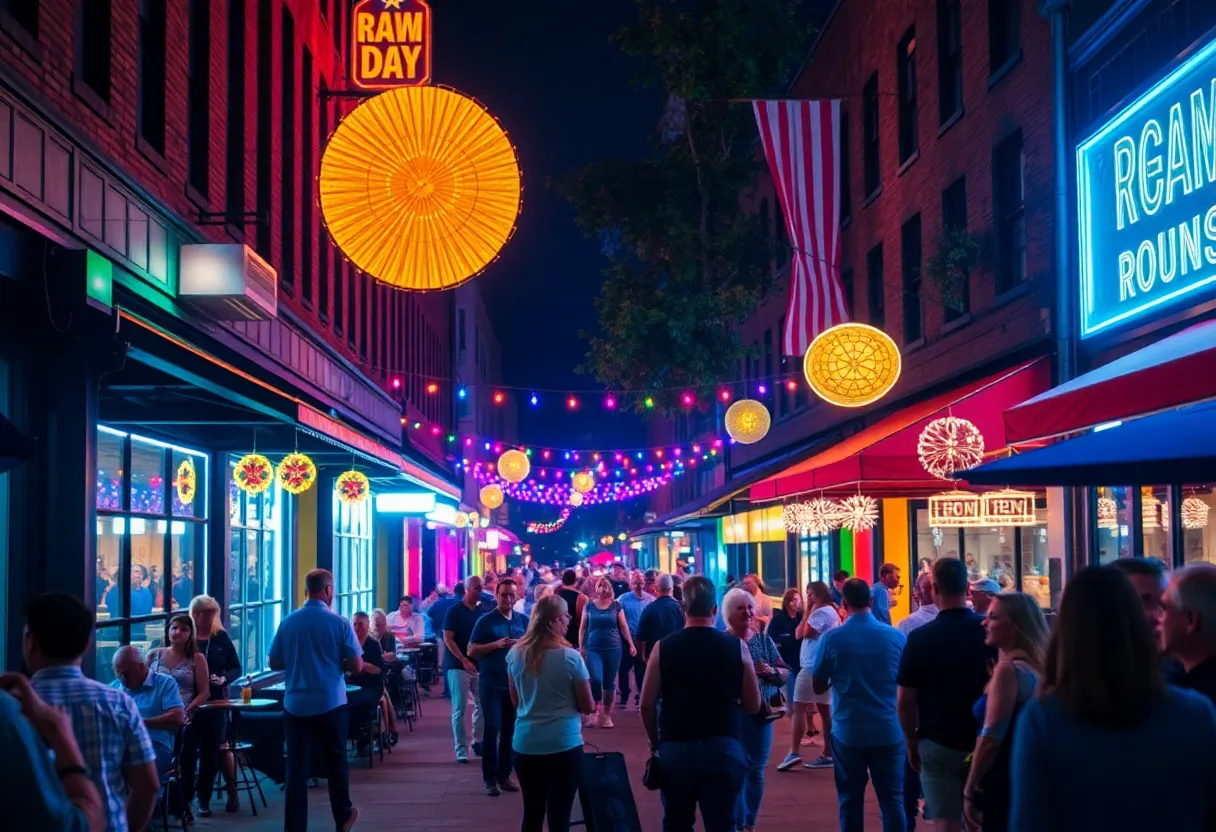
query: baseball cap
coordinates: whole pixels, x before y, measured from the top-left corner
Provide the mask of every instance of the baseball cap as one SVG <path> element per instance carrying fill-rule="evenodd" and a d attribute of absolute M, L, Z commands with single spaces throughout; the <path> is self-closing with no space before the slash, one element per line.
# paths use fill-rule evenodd
<path fill-rule="evenodd" d="M 971 582 L 970 587 L 972 591 L 978 591 L 993 594 L 998 594 L 1002 591 L 999 585 L 994 579 L 989 578 L 985 578 Z"/>

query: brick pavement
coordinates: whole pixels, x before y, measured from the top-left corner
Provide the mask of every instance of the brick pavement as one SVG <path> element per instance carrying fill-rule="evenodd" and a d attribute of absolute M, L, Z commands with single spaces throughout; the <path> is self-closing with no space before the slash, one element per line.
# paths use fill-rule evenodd
<path fill-rule="evenodd" d="M 424 717 L 416 723 L 414 733 L 404 735 L 396 749 L 372 770 L 356 766 L 351 771 L 352 798 L 361 813 L 358 829 L 403 832 L 434 832 L 457 829 L 518 830 L 522 814 L 519 796 L 485 797 L 476 758 L 466 766 L 453 763 L 448 705 L 445 700 L 423 699 Z M 835 793 L 831 770 L 777 773 L 774 766 L 784 755 L 788 726 L 784 720 L 774 724 L 775 738 L 758 828 L 824 832 L 837 829 Z M 661 830 L 662 811 L 658 795 L 643 788 L 640 779 L 647 754 L 644 736 L 636 710 L 621 712 L 614 730 L 587 729 L 584 738 L 602 750 L 621 751 L 626 757 L 644 831 Z M 283 795 L 274 784 L 264 784 L 270 806 L 253 819 L 246 803 L 237 817 L 219 812 L 210 819 L 199 819 L 194 829 L 273 830 L 282 829 Z M 324 785 L 310 791 L 310 830 L 333 830 Z M 879 829 L 876 806 L 870 793 L 867 805 L 868 828 Z M 818 748 L 806 746 L 804 760 L 818 753 Z"/>

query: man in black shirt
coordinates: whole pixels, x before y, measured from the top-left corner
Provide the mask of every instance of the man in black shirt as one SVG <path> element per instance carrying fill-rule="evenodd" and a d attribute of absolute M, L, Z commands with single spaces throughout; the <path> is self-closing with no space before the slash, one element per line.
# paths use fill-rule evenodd
<path fill-rule="evenodd" d="M 1200 692 L 1216 702 L 1216 565 L 1196 564 L 1175 572 L 1162 598 L 1163 611 L 1162 632 L 1164 650 L 1181 665 L 1181 671 L 1168 681 L 1174 684 Z"/>
<path fill-rule="evenodd" d="M 670 574 L 660 574 L 655 581 L 656 600 L 647 605 L 641 614 L 637 636 L 638 657 L 644 663 L 655 645 L 663 638 L 683 629 L 685 622 L 683 608 L 673 597 L 674 581 Z"/>
<path fill-rule="evenodd" d="M 352 619 L 352 625 L 357 639 L 363 650 L 363 664 L 361 672 L 348 675 L 350 683 L 361 689 L 348 695 L 351 723 L 366 724 L 373 720 L 376 705 L 380 702 L 384 689 L 383 673 L 385 668 L 384 653 L 378 641 L 370 636 L 370 622 L 368 613 L 360 611 L 355 613 Z M 355 737 L 358 754 L 367 753 L 367 747 L 370 737 Z"/>
<path fill-rule="evenodd" d="M 973 704 L 983 693 L 997 652 L 987 646 L 983 619 L 965 606 L 969 578 L 966 565 L 956 558 L 940 558 L 933 566 L 933 593 L 940 611 L 935 619 L 908 634 L 897 677 L 899 720 L 906 739 L 908 764 L 920 774 L 925 801 L 925 817 L 934 820 L 934 829 L 959 832 L 963 829 L 963 790 L 968 771 L 967 756 L 973 751 L 980 726 L 973 714 Z"/>
<path fill-rule="evenodd" d="M 623 564 L 615 563 L 612 567 L 610 581 L 612 585 L 615 598 L 619 598 L 630 590 L 629 582 L 627 573 Z"/>

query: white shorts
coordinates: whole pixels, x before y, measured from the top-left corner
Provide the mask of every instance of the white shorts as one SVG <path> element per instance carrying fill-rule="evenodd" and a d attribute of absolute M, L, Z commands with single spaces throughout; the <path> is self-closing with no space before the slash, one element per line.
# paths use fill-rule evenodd
<path fill-rule="evenodd" d="M 805 668 L 799 670 L 795 680 L 794 695 L 794 704 L 831 704 L 831 694 L 830 690 L 822 694 L 814 694 L 812 676 L 809 669 Z"/>

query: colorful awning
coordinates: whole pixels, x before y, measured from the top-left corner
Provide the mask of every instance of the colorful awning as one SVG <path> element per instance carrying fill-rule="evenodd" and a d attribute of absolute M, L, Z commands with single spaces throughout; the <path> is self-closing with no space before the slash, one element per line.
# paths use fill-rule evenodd
<path fill-rule="evenodd" d="M 1007 444 L 1002 414 L 1015 404 L 1048 388 L 1051 382 L 1049 361 L 1038 359 L 958 388 L 905 408 L 848 437 L 838 444 L 751 487 L 749 497 L 753 503 L 813 492 L 841 493 L 862 490 L 873 495 L 898 495 L 943 489 L 945 483 L 927 473 L 919 461 L 916 448 L 920 433 L 931 420 L 949 415 L 969 420 L 979 429 L 989 452 L 1003 449 Z"/>
<path fill-rule="evenodd" d="M 1122 419 L 1145 415 L 1216 398 L 1216 320 L 1198 324 L 1071 380 L 1014 407 L 1005 414 L 1005 432 L 1010 445 L 1064 435 Z"/>

